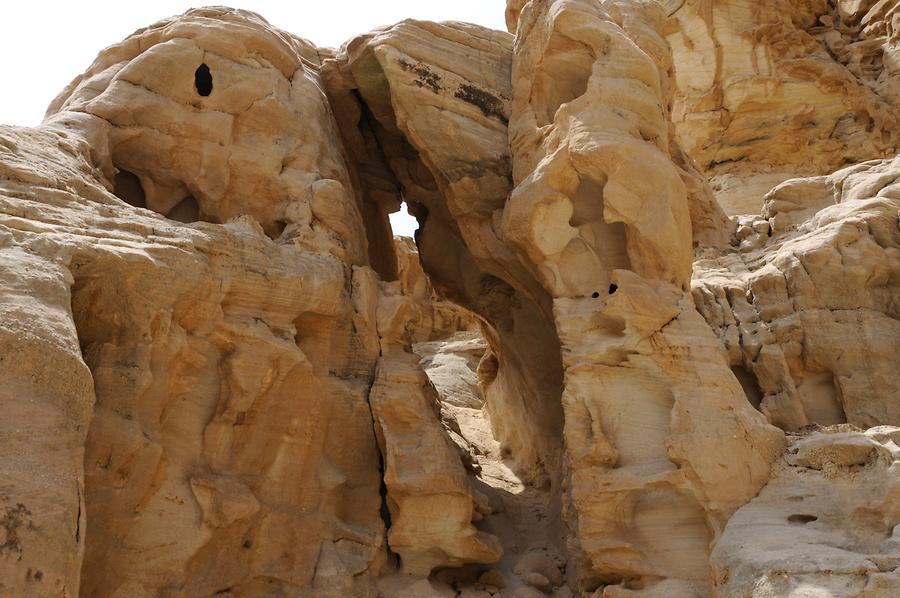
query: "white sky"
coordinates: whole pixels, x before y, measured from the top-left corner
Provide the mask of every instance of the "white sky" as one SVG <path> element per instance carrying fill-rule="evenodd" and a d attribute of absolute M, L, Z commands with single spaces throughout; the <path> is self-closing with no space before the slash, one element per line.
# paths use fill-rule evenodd
<path fill-rule="evenodd" d="M 60 1 L 12 0 L 4 3 L 0 20 L 0 54 L 4 79 L 3 91 L 0 95 L 0 123 L 29 126 L 39 125 L 49 102 L 76 76 L 87 69 L 101 49 L 122 40 L 137 29 L 169 16 L 181 13 L 203 3 L 174 0 L 152 0 L 145 2 L 122 0 Z M 407 18 L 465 21 L 505 30 L 504 14 L 505 0 L 385 0 L 231 0 L 231 5 L 259 13 L 275 26 L 310 40 L 320 46 L 337 46 L 356 35 L 386 24 L 391 24 Z M 391 216 L 395 234 L 411 235 L 417 224 L 405 212 Z"/>

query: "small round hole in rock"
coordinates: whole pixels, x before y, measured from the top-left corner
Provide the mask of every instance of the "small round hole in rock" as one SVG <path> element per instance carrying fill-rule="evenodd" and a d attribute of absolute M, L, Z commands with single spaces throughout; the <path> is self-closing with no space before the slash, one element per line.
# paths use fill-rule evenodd
<path fill-rule="evenodd" d="M 599 292 L 595 292 L 590 296 L 595 299 L 600 297 L 600 293 Z"/>
<path fill-rule="evenodd" d="M 613 283 L 614 284 L 610 284 L 608 291 L 610 295 L 615 293 L 618 289 L 618 287 L 617 285 Z"/>
<path fill-rule="evenodd" d="M 788 517 L 788 523 L 796 525 L 804 525 L 815 521 L 819 518 L 817 516 L 802 514 L 795 514 Z"/>
<path fill-rule="evenodd" d="M 202 63 L 195 72 L 195 86 L 199 94 L 205 97 L 211 94 L 213 87 L 213 82 L 211 73 L 209 67 L 204 63 Z"/>

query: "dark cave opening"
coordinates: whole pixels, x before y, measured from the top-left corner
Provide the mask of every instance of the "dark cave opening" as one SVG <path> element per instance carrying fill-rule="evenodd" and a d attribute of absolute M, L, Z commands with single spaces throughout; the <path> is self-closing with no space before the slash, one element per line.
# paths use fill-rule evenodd
<path fill-rule="evenodd" d="M 755 409 L 760 410 L 763 397 L 763 393 L 759 387 L 756 376 L 743 365 L 737 365 L 730 368 L 743 389 L 748 401 Z"/>
<path fill-rule="evenodd" d="M 169 219 L 184 223 L 192 223 L 200 220 L 200 211 L 198 203 L 193 196 L 188 196 L 170 210 L 166 216 Z"/>
<path fill-rule="evenodd" d="M 204 63 L 199 66 L 195 72 L 195 87 L 199 95 L 206 97 L 212 94 L 211 93 L 213 88 L 213 81 L 210 68 Z"/>
<path fill-rule="evenodd" d="M 120 169 L 115 177 L 113 193 L 122 200 L 135 207 L 146 208 L 146 196 L 139 178 L 134 174 L 126 170 Z"/>

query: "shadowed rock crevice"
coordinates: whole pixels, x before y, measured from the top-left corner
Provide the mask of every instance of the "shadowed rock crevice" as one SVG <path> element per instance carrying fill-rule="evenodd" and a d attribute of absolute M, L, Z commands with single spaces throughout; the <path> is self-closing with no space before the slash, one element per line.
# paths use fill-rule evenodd
<path fill-rule="evenodd" d="M 114 190 L 114 194 L 122 200 L 132 206 L 140 208 L 147 208 L 146 196 L 139 178 L 134 174 L 126 170 L 119 170 L 115 177 Z"/>

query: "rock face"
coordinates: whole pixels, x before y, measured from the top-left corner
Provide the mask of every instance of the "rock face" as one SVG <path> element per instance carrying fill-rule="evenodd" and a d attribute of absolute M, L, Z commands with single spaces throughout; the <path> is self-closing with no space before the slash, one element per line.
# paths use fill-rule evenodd
<path fill-rule="evenodd" d="M 22 506 L 16 544 L 20 561 L 4 565 L 4 593 L 84 596 L 209 595 L 228 589 L 236 594 L 293 593 L 309 588 L 322 595 L 365 594 L 385 557 L 378 452 L 367 398 L 379 353 L 375 321 L 369 312 L 378 297 L 374 273 L 366 265 L 363 225 L 328 104 L 307 61 L 316 51 L 247 13 L 208 9 L 155 25 L 109 50 L 56 103 L 43 129 L 3 131 L 3 252 L 28 259 L 4 259 L 16 284 L 6 305 L 21 311 L 23 289 L 47 302 L 46 316 L 19 314 L 9 322 L 47 321 L 27 334 L 13 327 L 3 337 L 20 348 L 17 369 L 4 372 L 9 403 L 20 410 L 6 420 L 20 438 L 40 418 L 53 433 L 22 453 L 54 455 L 40 484 L 20 483 L 35 464 L 12 457 L 6 462 L 24 473 L 4 479 L 4 501 Z M 182 225 L 162 216 L 192 197 L 201 208 L 190 219 L 230 223 Z M 206 99 L 195 86 L 195 69 L 210 64 L 214 92 Z M 139 177 L 142 203 L 122 188 L 123 168 Z M 43 384 L 29 372 L 51 374 L 51 364 L 74 364 L 52 376 L 60 381 Z M 28 356 L 29 338 L 42 339 L 47 348 Z M 109 189 L 152 210 L 137 209 L 111 195 Z M 297 128 L 293 133 L 275 124 L 283 121 Z M 309 128 L 290 114 L 309 117 Z"/>
<path fill-rule="evenodd" d="M 792 431 L 813 423 L 824 425 L 850 423 L 864 428 L 883 424 L 900 425 L 900 392 L 895 373 L 897 352 L 900 348 L 897 289 L 900 278 L 900 233 L 898 222 L 900 159 L 871 161 L 836 172 L 831 176 L 786 181 L 767 195 L 762 216 L 744 219 L 737 232 L 742 244 L 737 252 L 695 262 L 693 293 L 698 308 L 718 334 L 729 357 L 729 362 L 753 402 L 778 426 Z"/>
<path fill-rule="evenodd" d="M 737 0 L 673 0 L 663 2 L 669 9 L 668 39 L 676 62 L 675 76 L 676 96 L 673 115 L 678 140 L 710 179 L 720 202 L 729 214 L 758 214 L 762 206 L 761 197 L 779 182 L 799 176 L 826 175 L 848 164 L 896 154 L 900 140 L 897 105 L 900 101 L 900 34 L 896 20 L 897 0 L 839 0 L 831 2 L 816 0 L 762 0 L 754 3 Z"/>
<path fill-rule="evenodd" d="M 381 347 L 375 378 L 369 397 L 376 434 L 383 459 L 387 509 L 390 513 L 389 546 L 398 556 L 404 573 L 426 577 L 437 566 L 459 566 L 469 562 L 491 563 L 501 559 L 502 547 L 494 536 L 477 530 L 472 524 L 489 511 L 486 498 L 476 491 L 468 477 L 456 447 L 442 424 L 439 396 L 413 349 L 413 342 L 422 334 L 421 330 L 410 329 L 410 323 L 422 322 L 423 318 L 417 316 L 424 306 L 435 307 L 427 280 L 417 264 L 400 262 L 400 281 L 384 283 L 377 309 L 376 318 Z M 397 245 L 404 255 L 415 257 L 407 241 L 400 239 Z M 417 279 L 426 285 L 407 286 L 409 282 Z M 442 332 L 433 328 L 426 338 Z"/>
<path fill-rule="evenodd" d="M 900 339 L 900 161 L 897 152 L 897 6 L 890 2 L 658 2 L 654 0 L 510 0 L 505 16 L 513 35 L 467 24 L 407 21 L 357 37 L 338 50 L 317 48 L 245 11 L 207 7 L 152 25 L 105 51 L 52 103 L 44 124 L 34 129 L 0 127 L 0 578 L 3 596 L 754 596 L 894 596 L 900 589 L 898 450 Z M 405 201 L 420 223 L 415 240 L 393 238 L 388 218 Z"/>
<path fill-rule="evenodd" d="M 898 474 L 900 429 L 886 426 L 873 428 L 866 432 L 846 431 L 839 426 L 791 439 L 787 453 L 776 465 L 770 482 L 760 494 L 734 515 L 713 554 L 713 563 L 721 594 L 742 597 L 798 595 L 869 596 L 891 596 L 900 591 L 900 578 L 895 571 L 900 565 L 900 532 L 896 525 L 900 517 L 900 478 Z"/>
<path fill-rule="evenodd" d="M 719 354 L 717 345 L 684 292 L 691 267 L 691 234 L 687 188 L 669 151 L 667 49 L 660 33 L 665 14 L 654 3 L 612 4 L 573 1 L 528 5 L 519 17 L 514 79 L 518 84 L 510 130 L 515 186 L 501 221 L 507 237 L 532 261 L 535 275 L 554 298 L 554 321 L 561 340 L 565 372 L 564 409 L 569 496 L 570 554 L 582 589 L 654 577 L 671 579 L 682 592 L 701 591 L 708 583 L 707 548 L 731 513 L 755 494 L 768 477 L 769 465 L 780 447 L 780 435 L 753 412 Z M 734 456 L 745 466 L 739 475 L 712 457 L 717 450 Z"/>

